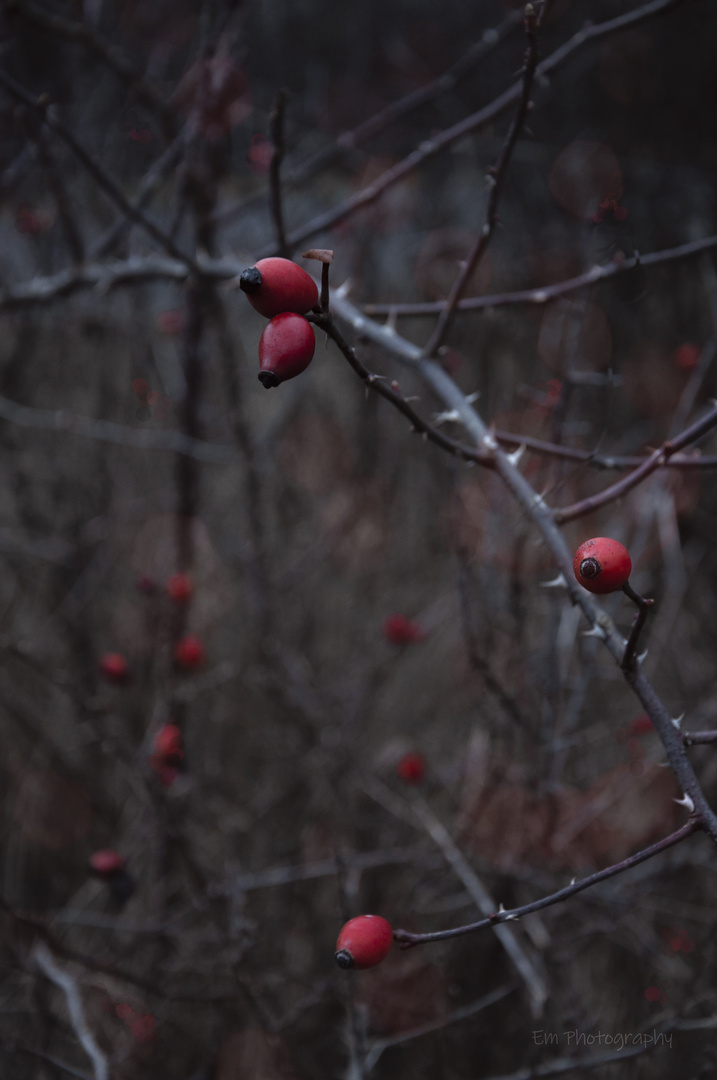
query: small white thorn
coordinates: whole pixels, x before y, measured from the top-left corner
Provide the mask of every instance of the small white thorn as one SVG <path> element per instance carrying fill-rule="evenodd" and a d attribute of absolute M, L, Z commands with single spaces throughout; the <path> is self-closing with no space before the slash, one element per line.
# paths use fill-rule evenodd
<path fill-rule="evenodd" d="M 436 426 L 447 422 L 460 422 L 460 416 L 457 410 L 448 410 L 434 415 L 433 422 Z"/>
<path fill-rule="evenodd" d="M 688 809 L 689 813 L 693 813 L 695 808 L 694 803 L 692 799 L 688 794 L 684 794 L 682 799 L 673 799 L 678 805 L 683 806 Z"/>
<path fill-rule="evenodd" d="M 642 664 L 646 658 L 648 654 L 648 649 L 644 649 L 646 650 L 641 654 L 637 656 L 637 660 L 638 664 Z"/>
<path fill-rule="evenodd" d="M 668 761 L 664 761 L 660 762 L 656 762 L 657 766 L 663 768 L 667 768 L 671 767 L 671 763 Z"/>
<path fill-rule="evenodd" d="M 480 392 L 476 391 L 466 396 L 465 400 L 468 404 L 472 404 L 480 398 Z"/>
<path fill-rule="evenodd" d="M 574 876 L 571 880 L 570 884 L 571 886 L 576 884 L 577 879 Z"/>
<path fill-rule="evenodd" d="M 384 325 L 384 329 L 389 333 L 396 335 L 396 325 L 397 317 L 395 309 L 391 309 L 386 322 Z"/>
<path fill-rule="evenodd" d="M 583 636 L 590 637 L 597 637 L 605 641 L 606 635 L 605 630 L 598 625 L 594 625 L 591 629 L 587 631 L 583 631 Z"/>
<path fill-rule="evenodd" d="M 498 445 L 496 440 L 493 435 L 489 431 L 482 437 L 482 442 L 485 448 L 489 450 L 494 450 L 498 449 Z"/>
<path fill-rule="evenodd" d="M 679 732 L 683 720 L 686 713 L 682 713 L 679 717 L 670 719 L 673 725 Z"/>
<path fill-rule="evenodd" d="M 546 588 L 567 588 L 567 581 L 561 571 L 555 578 L 548 581 L 540 583 L 541 587 Z"/>
<path fill-rule="evenodd" d="M 526 449 L 525 444 L 521 444 L 513 453 L 506 455 L 507 459 L 513 466 L 517 467 Z"/>
<path fill-rule="evenodd" d="M 353 286 L 352 278 L 348 278 L 342 284 L 333 290 L 335 297 L 344 298 L 348 296 L 350 291 Z"/>

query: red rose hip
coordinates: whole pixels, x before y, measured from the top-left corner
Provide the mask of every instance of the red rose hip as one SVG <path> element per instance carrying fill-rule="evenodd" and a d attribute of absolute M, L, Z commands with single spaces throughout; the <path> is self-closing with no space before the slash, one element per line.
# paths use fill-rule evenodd
<path fill-rule="evenodd" d="M 396 764 L 396 772 L 400 779 L 407 783 L 418 784 L 424 779 L 426 771 L 426 761 L 424 755 L 418 752 L 412 751 L 403 755 Z"/>
<path fill-rule="evenodd" d="M 261 314 L 268 318 L 287 312 L 304 314 L 312 309 L 318 302 L 318 287 L 306 271 L 289 260 L 278 257 L 270 257 L 260 260 L 254 267 L 250 267 L 241 274 L 240 285 L 253 307 Z"/>
<path fill-rule="evenodd" d="M 176 603 L 187 603 L 192 596 L 193 588 L 191 579 L 187 574 L 181 573 L 177 573 L 168 579 L 165 586 L 166 595 L 172 601 Z"/>
<path fill-rule="evenodd" d="M 161 765 L 176 765 L 183 759 L 183 738 L 180 729 L 174 724 L 164 724 L 157 734 L 154 743 L 154 755 L 161 760 Z"/>
<path fill-rule="evenodd" d="M 123 856 L 115 850 L 111 849 L 103 849 L 93 853 L 89 861 L 90 868 L 93 874 L 98 877 L 103 879 L 107 879 L 120 872 L 125 867 L 125 860 Z"/>
<path fill-rule="evenodd" d="M 341 930 L 337 940 L 335 958 L 338 965 L 345 969 L 363 969 L 375 966 L 385 958 L 390 950 L 393 940 L 393 931 L 387 920 L 377 915 L 362 915 L 348 921 Z"/>
<path fill-rule="evenodd" d="M 259 344 L 260 371 L 258 377 L 266 389 L 277 386 L 282 382 L 297 376 L 307 368 L 314 354 L 315 340 L 312 327 L 302 315 L 284 312 L 273 317 L 262 334 Z"/>
<path fill-rule="evenodd" d="M 119 685 L 126 683 L 129 678 L 129 668 L 126 660 L 122 654 L 118 653 L 106 653 L 101 658 L 99 664 L 100 672 L 106 681 Z"/>
<path fill-rule="evenodd" d="M 607 594 L 621 589 L 628 581 L 632 567 L 629 551 L 620 543 L 610 538 L 598 537 L 586 541 L 576 551 L 573 560 L 573 567 L 576 580 L 587 590 L 595 594 Z"/>
<path fill-rule="evenodd" d="M 203 646 L 199 638 L 195 635 L 189 634 L 176 643 L 174 652 L 175 660 L 179 667 L 188 670 L 195 669 L 201 667 L 204 662 L 205 655 Z"/>

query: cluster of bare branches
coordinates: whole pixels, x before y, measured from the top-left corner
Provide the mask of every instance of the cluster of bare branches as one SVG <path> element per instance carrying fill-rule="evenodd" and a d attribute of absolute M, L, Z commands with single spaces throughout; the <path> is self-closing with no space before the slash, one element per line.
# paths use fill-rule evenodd
<path fill-rule="evenodd" d="M 657 0 L 643 5 L 530 3 L 465 31 L 461 3 L 449 4 L 443 30 L 426 17 L 410 30 L 391 6 L 364 5 L 357 37 L 377 54 L 360 77 L 368 106 L 356 123 L 338 107 L 351 46 L 321 44 L 326 5 L 310 3 L 314 48 L 295 87 L 275 76 L 279 55 L 291 84 L 299 28 L 230 0 L 186 0 L 180 6 L 4 0 L 0 71 L 3 226 L 7 243 L 0 264 L 2 474 L 0 723 L 8 750 L 2 889 L 2 1051 L 14 1076 L 213 1078 L 420 1074 L 515 1080 L 566 1074 L 674 1075 L 673 1040 L 696 1077 L 715 1065 L 705 1035 L 716 1025 L 710 882 L 717 816 L 708 797 L 714 774 L 712 479 L 717 300 L 715 221 L 700 188 L 667 230 L 651 228 L 645 191 L 666 204 L 685 177 L 659 179 L 649 117 L 687 109 L 654 85 L 664 55 L 706 87 L 712 12 L 702 0 Z M 321 262 L 320 300 L 308 317 L 320 346 L 309 370 L 267 395 L 256 379 L 260 319 L 238 291 L 242 270 L 268 254 L 299 260 L 308 242 Z M 576 582 L 571 553 L 588 536 L 614 536 L 630 548 L 638 584 L 600 602 Z M 389 917 L 397 945 L 381 967 L 350 975 L 332 966 L 333 944 L 342 922 L 366 911 Z M 124 887 L 87 871 L 95 849 L 121 852 Z M 612 148 L 642 124 L 645 144 L 635 161 Z M 170 726 L 183 749 L 163 764 L 156 738 Z M 108 680 L 107 655 L 129 664 Z M 706 149 L 689 164 L 701 179 Z"/>

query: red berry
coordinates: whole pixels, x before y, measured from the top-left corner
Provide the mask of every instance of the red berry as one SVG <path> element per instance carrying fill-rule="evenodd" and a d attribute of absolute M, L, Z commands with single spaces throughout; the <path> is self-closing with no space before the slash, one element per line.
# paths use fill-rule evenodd
<path fill-rule="evenodd" d="M 410 620 L 403 614 L 396 614 L 385 620 L 383 628 L 383 635 L 388 641 L 394 644 L 407 644 L 423 640 L 426 634 L 418 624 Z"/>
<path fill-rule="evenodd" d="M 650 718 L 647 714 L 642 714 L 633 720 L 630 724 L 628 730 L 630 735 L 635 736 L 639 736 L 652 733 L 655 729 Z"/>
<path fill-rule="evenodd" d="M 115 850 L 111 849 L 104 849 L 93 853 L 89 860 L 89 864 L 92 871 L 97 877 L 104 878 L 108 878 L 120 872 L 125 866 L 125 858 Z"/>
<path fill-rule="evenodd" d="M 335 958 L 339 966 L 345 969 L 353 968 L 360 969 L 370 968 L 378 964 L 387 956 L 393 941 L 393 931 L 387 920 L 377 915 L 363 915 L 352 919 L 343 926 L 337 940 Z"/>
<path fill-rule="evenodd" d="M 292 313 L 304 314 L 312 309 L 318 302 L 318 288 L 312 278 L 305 270 L 289 260 L 278 257 L 271 257 L 260 260 L 256 265 L 244 271 L 240 278 L 240 287 L 256 310 L 269 319 L 281 313 Z"/>
<path fill-rule="evenodd" d="M 116 684 L 123 684 L 127 682 L 129 678 L 129 670 L 127 662 L 123 655 L 118 653 L 107 653 L 102 656 L 99 663 L 100 672 L 108 682 Z"/>
<path fill-rule="evenodd" d="M 169 599 L 176 603 L 186 603 L 191 597 L 193 590 L 192 582 L 190 577 L 183 573 L 178 573 L 169 578 L 165 586 L 165 590 Z"/>
<path fill-rule="evenodd" d="M 417 752 L 408 752 L 399 760 L 396 766 L 397 775 L 403 780 L 409 783 L 418 783 L 423 780 L 426 772 L 426 761 L 423 755 Z"/>
<path fill-rule="evenodd" d="M 197 636 L 190 634 L 179 640 L 175 646 L 175 659 L 178 665 L 185 669 L 195 669 L 201 667 L 204 662 L 205 657 L 203 645 Z"/>
<path fill-rule="evenodd" d="M 701 350 L 698 345 L 691 343 L 686 343 L 677 348 L 674 355 L 677 366 L 683 370 L 690 371 L 697 367 L 700 359 Z"/>
<path fill-rule="evenodd" d="M 302 315 L 284 312 L 273 317 L 262 333 L 259 344 L 260 372 L 258 376 L 265 388 L 275 387 L 285 380 L 298 376 L 307 368 L 314 354 L 315 340 L 312 327 Z"/>
<path fill-rule="evenodd" d="M 179 728 L 174 724 L 169 723 L 164 725 L 157 733 L 154 743 L 154 754 L 164 767 L 178 764 L 183 759 L 183 737 Z"/>
<path fill-rule="evenodd" d="M 628 581 L 632 566 L 629 553 L 623 545 L 611 538 L 597 537 L 584 542 L 575 553 L 573 561 L 574 574 L 578 582 L 586 589 L 595 594 L 606 594 L 621 589 Z"/>

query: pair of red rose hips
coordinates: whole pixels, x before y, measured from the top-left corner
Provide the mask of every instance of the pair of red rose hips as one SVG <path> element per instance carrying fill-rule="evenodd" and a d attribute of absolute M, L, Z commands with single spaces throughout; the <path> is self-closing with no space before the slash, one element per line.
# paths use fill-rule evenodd
<path fill-rule="evenodd" d="M 290 260 L 278 257 L 270 257 L 261 260 L 254 266 L 247 269 L 240 275 L 240 287 L 256 310 L 271 320 L 262 334 L 259 343 L 260 372 L 258 376 L 264 387 L 271 388 L 302 373 L 312 360 L 315 348 L 314 332 L 310 324 L 303 316 L 318 303 L 318 289 L 310 275 Z"/>

